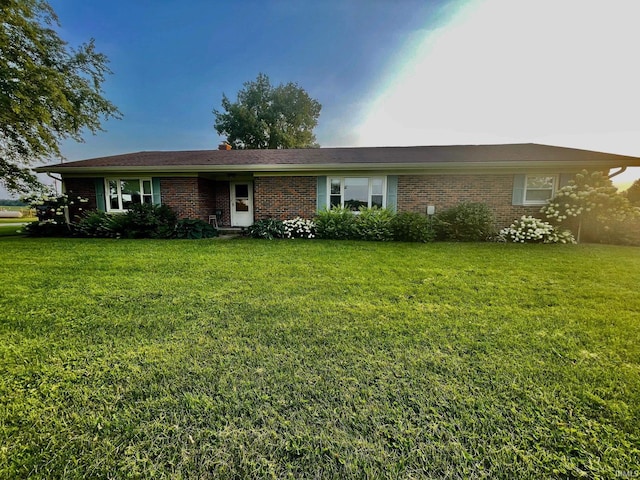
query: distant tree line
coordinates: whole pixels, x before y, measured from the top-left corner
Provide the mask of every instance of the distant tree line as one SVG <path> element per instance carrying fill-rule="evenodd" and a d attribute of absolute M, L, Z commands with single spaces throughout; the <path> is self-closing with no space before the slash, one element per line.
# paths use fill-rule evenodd
<path fill-rule="evenodd" d="M 0 198 L 0 206 L 5 207 L 25 207 L 28 205 L 27 204 L 20 200 L 14 200 L 10 198 Z"/>
<path fill-rule="evenodd" d="M 27 204 L 21 201 L 22 200 L 10 199 L 0 199 L 0 206 L 27 206 Z"/>

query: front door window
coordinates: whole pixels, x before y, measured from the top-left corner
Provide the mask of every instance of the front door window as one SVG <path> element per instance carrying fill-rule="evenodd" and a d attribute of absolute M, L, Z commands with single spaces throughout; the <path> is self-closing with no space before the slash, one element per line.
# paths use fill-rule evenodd
<path fill-rule="evenodd" d="M 252 182 L 236 182 L 230 184 L 231 194 L 231 220 L 232 226 L 240 226 L 245 227 L 253 224 L 253 186 Z"/>
<path fill-rule="evenodd" d="M 249 189 L 247 184 L 235 184 L 235 197 L 236 201 L 235 204 L 236 212 L 249 212 Z"/>

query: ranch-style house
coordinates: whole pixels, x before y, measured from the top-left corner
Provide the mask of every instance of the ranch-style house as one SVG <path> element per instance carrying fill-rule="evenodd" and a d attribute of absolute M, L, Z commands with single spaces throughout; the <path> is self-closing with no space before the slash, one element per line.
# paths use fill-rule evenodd
<path fill-rule="evenodd" d="M 334 206 L 342 206 L 356 210 L 361 206 L 390 208 L 395 211 L 434 213 L 464 201 L 485 202 L 494 212 L 499 226 L 507 225 L 524 214 L 538 215 L 541 206 L 578 172 L 584 169 L 603 172 L 640 165 L 640 158 L 578 149 L 536 144 L 291 149 L 287 150 L 228 150 L 223 146 L 217 150 L 139 152 L 56 164 L 37 168 L 38 172 L 61 175 L 65 193 L 90 199 L 83 208 L 123 213 L 133 203 L 165 204 L 175 210 L 179 217 L 207 219 L 214 215 L 220 227 L 245 227 L 261 219 L 313 218 L 318 210 Z"/>

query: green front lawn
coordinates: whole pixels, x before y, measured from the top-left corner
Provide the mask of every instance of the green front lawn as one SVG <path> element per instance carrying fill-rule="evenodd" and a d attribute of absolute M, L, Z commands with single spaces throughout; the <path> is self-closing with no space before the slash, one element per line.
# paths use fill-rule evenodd
<path fill-rule="evenodd" d="M 2 223 L 0 223 L 0 237 L 7 236 L 15 236 L 19 235 L 18 231 L 23 227 L 12 225 L 2 225 Z"/>
<path fill-rule="evenodd" d="M 27 223 L 35 221 L 37 221 L 37 217 L 20 217 L 18 218 L 0 218 L 0 227 L 4 224 L 11 223 Z"/>
<path fill-rule="evenodd" d="M 6 238 L 0 238 L 0 366 L 0 478 L 626 478 L 640 475 L 640 249 L 631 247 L 479 244 L 417 244 L 313 241 L 146 241 Z"/>

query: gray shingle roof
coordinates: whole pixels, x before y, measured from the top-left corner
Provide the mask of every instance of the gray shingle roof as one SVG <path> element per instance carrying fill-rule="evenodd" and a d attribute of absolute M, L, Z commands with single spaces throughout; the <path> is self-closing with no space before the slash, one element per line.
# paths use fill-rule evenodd
<path fill-rule="evenodd" d="M 208 150 L 186 151 L 158 151 L 140 152 L 61 163 L 37 168 L 42 172 L 56 172 L 89 170 L 123 168 L 170 168 L 175 171 L 181 167 L 192 169 L 200 167 L 209 171 L 217 167 L 243 167 L 256 166 L 263 170 L 276 165 L 280 171 L 285 167 L 320 167 L 348 165 L 354 166 L 409 165 L 424 167 L 431 165 L 463 164 L 474 165 L 486 163 L 499 164 L 549 162 L 580 165 L 586 162 L 591 164 L 600 163 L 613 166 L 640 166 L 640 158 L 578 149 L 536 144 L 524 144 L 382 147 L 330 148 L 276 150 Z"/>

